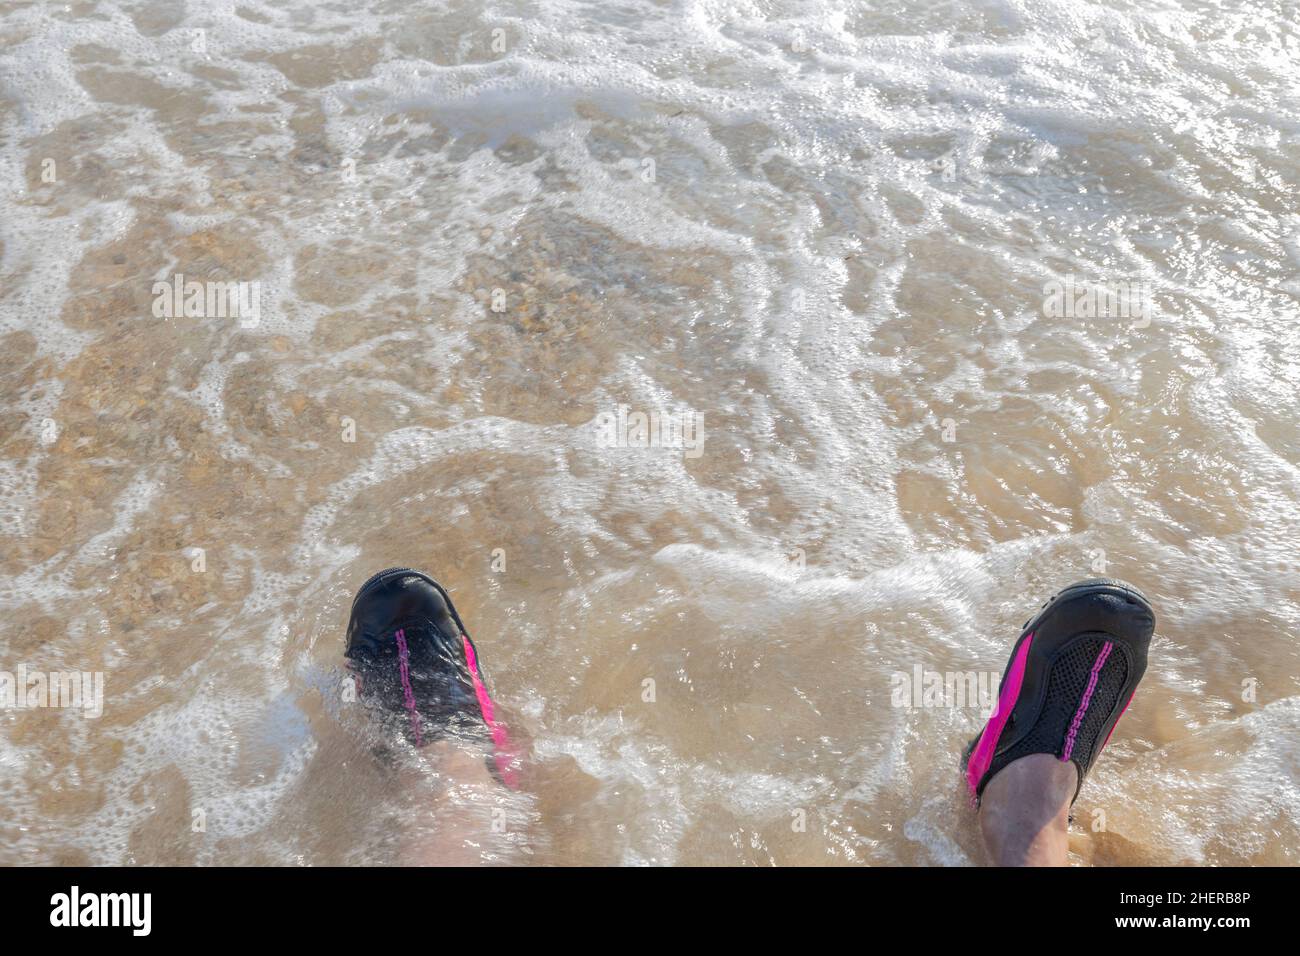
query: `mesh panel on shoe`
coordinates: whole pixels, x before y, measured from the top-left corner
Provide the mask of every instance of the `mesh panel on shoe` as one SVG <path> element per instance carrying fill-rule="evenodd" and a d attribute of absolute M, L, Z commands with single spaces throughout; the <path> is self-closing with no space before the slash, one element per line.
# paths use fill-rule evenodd
<path fill-rule="evenodd" d="M 1095 755 L 1093 748 L 1099 737 L 1104 738 L 1106 720 L 1119 701 L 1127 680 L 1128 666 L 1123 652 L 1117 647 L 1112 650 L 1100 673 L 1087 711 L 1078 729 L 1072 755 L 1084 764 L 1084 770 L 1088 769 L 1089 764 L 1084 762 Z"/>
<path fill-rule="evenodd" d="M 480 735 L 483 729 L 477 701 L 472 684 L 459 663 L 444 647 L 436 628 L 429 622 L 408 622 L 403 629 L 409 649 L 409 683 L 416 703 L 422 736 L 427 741 L 446 734 L 459 736 Z M 362 680 L 363 698 L 378 710 L 385 727 L 399 728 L 408 736 L 412 736 L 395 642 L 389 639 L 380 644 L 378 653 L 361 655 L 353 663 Z"/>
<path fill-rule="evenodd" d="M 1051 753 L 1059 758 L 1062 754 L 1071 723 L 1085 694 L 1094 664 L 1105 643 L 1104 638 L 1096 637 L 1079 642 L 1057 659 L 1048 678 L 1047 696 L 1037 723 L 1030 733 L 1009 750 L 995 759 L 993 769 L 998 769 L 1021 757 L 1037 753 Z M 1093 744 L 1116 703 L 1127 676 L 1127 666 L 1122 652 L 1112 649 L 1101 670 L 1087 710 L 1076 733 L 1072 756 L 1084 764 L 1091 753 Z"/>

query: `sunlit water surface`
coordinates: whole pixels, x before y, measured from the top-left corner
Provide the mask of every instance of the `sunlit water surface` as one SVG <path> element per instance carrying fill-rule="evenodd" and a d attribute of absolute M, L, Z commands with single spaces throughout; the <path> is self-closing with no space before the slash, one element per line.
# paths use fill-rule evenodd
<path fill-rule="evenodd" d="M 1000 671 L 1018 627 L 1056 587 L 1101 567 L 1144 588 L 1160 614 L 1147 680 L 1075 806 L 1074 863 L 1294 863 L 1300 855 L 1300 688 L 1298 682 L 1300 463 L 1300 26 L 1296 7 L 1280 2 L 531 2 L 83 1 L 0 5 L 0 664 L 105 672 L 104 715 L 21 709 L 0 712 L 0 863 L 388 863 L 413 839 L 447 840 L 489 818 L 505 822 L 467 849 L 488 860 L 567 864 L 971 864 L 983 859 L 956 761 L 981 721 L 979 707 L 894 707 L 895 673 Z M 341 634 L 353 591 L 372 570 L 401 562 L 428 569 L 453 590 L 503 710 L 532 747 L 524 790 L 464 797 L 431 760 L 376 761 L 372 725 L 340 696 Z M 155 316 L 154 282 L 258 281 L 258 319 Z M 1045 285 L 1069 277 L 1142 289 L 1150 319 L 1045 315 Z M 700 415 L 700 449 L 607 447 L 602 422 L 620 409 Z"/>

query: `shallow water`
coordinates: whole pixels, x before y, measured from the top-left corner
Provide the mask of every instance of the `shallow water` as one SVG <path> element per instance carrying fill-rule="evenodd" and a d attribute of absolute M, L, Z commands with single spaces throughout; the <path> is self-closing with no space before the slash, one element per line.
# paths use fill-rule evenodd
<path fill-rule="evenodd" d="M 0 663 L 105 674 L 102 717 L 49 708 L 0 710 L 0 863 L 370 863 L 394 860 L 403 831 L 433 833 L 495 808 L 507 825 L 481 857 L 546 863 L 971 864 L 983 858 L 955 765 L 982 718 L 979 706 L 893 707 L 894 674 L 999 672 L 1018 627 L 1056 587 L 1101 570 L 1141 586 L 1159 613 L 1149 676 L 1076 805 L 1074 863 L 1295 863 L 1300 855 L 1300 570 L 1295 548 L 1300 500 L 1300 22 L 1295 6 L 1271 2 L 653 3 L 232 2 L 0 3 Z M 429 569 L 451 588 L 503 708 L 534 745 L 529 785 L 520 794 L 464 800 L 414 757 L 385 770 L 369 755 L 370 727 L 339 695 L 342 630 L 353 591 L 372 570 L 401 562 Z M 256 316 L 158 316 L 154 282 L 256 282 Z M 622 407 L 702 424 L 702 445 L 609 448 L 608 420 Z M 1141 315 L 1062 315 L 1047 306 L 1047 283 L 1068 278 L 1135 289 Z"/>

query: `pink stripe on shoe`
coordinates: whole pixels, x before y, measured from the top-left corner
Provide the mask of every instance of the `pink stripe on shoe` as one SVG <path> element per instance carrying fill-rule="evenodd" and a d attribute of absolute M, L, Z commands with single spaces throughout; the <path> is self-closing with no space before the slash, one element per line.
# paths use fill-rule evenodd
<path fill-rule="evenodd" d="M 416 747 L 422 746 L 421 722 L 409 676 L 409 649 L 405 638 L 404 629 L 398 629 L 395 634 L 399 655 L 399 670 L 405 705 L 409 715 Z"/>
<path fill-rule="evenodd" d="M 1071 722 L 1067 735 L 1063 752 L 1060 760 L 1065 763 L 1070 760 L 1076 737 L 1079 728 L 1088 708 L 1098 680 L 1100 672 L 1114 646 L 1112 642 L 1106 640 L 1092 667 L 1089 680 L 1077 710 Z"/>
<path fill-rule="evenodd" d="M 511 788 L 515 788 L 517 783 L 517 775 L 511 764 L 511 756 L 509 738 L 504 728 L 496 722 L 493 704 L 479 674 L 474 648 L 466 635 L 462 634 L 462 642 L 475 692 L 483 718 L 490 732 L 494 744 L 496 765 L 503 781 Z"/>
<path fill-rule="evenodd" d="M 1015 707 L 1024 677 L 1028 653 L 1034 636 L 1031 632 L 1022 643 L 1013 660 L 1012 665 L 1002 686 L 997 704 L 968 762 L 967 777 L 972 794 L 977 796 L 980 783 L 995 755 L 997 744 L 1006 723 Z"/>

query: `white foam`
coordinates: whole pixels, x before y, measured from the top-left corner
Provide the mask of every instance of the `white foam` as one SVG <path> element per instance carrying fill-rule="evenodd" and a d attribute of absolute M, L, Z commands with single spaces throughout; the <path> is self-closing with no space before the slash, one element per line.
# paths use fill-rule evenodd
<path fill-rule="evenodd" d="M 371 492 L 421 471 L 446 522 L 462 521 L 495 492 L 488 481 L 441 487 L 437 466 L 460 453 L 500 452 L 545 465 L 531 491 L 574 576 L 557 603 L 645 623 L 662 597 L 642 576 L 674 583 L 688 609 L 715 623 L 829 616 L 861 643 L 850 665 L 867 685 L 887 648 L 853 627 L 886 612 L 930 615 L 914 634 L 923 657 L 997 660 L 1006 639 L 987 623 L 1060 574 L 1085 572 L 1088 550 L 1107 547 L 1180 595 L 1181 634 L 1159 639 L 1149 681 L 1187 707 L 1220 672 L 1189 634 L 1271 614 L 1300 621 L 1288 560 L 1297 530 L 1297 218 L 1286 211 L 1298 135 L 1294 42 L 1267 9 L 1216 9 L 1216 26 L 1184 3 L 1121 10 L 1053 0 L 939 4 L 893 12 L 847 2 L 544 3 L 525 18 L 487 1 L 450 10 L 400 2 L 377 9 L 229 0 L 162 8 L 100 0 L 87 18 L 55 5 L 14 5 L 0 21 L 12 42 L 0 55 L 1 333 L 31 332 L 39 361 L 60 370 L 109 332 L 64 325 L 79 262 L 141 226 L 175 237 L 247 229 L 261 252 L 262 299 L 257 329 L 222 328 L 196 371 L 172 378 L 156 402 L 195 404 L 222 457 L 279 482 L 298 477 L 305 501 L 288 568 L 249 541 L 229 542 L 219 572 L 224 596 L 196 609 L 214 645 L 184 676 L 202 690 L 170 698 L 155 676 L 119 691 L 125 700 L 167 699 L 118 735 L 127 748 L 102 808 L 69 830 L 101 862 L 123 862 L 149 811 L 130 796 L 137 781 L 175 765 L 226 838 L 258 837 L 304 772 L 314 741 L 299 741 L 265 782 L 239 778 L 238 748 L 294 684 L 302 650 L 285 631 L 337 597 L 362 550 L 346 529 Z M 913 723 L 889 713 L 861 750 L 844 744 L 854 783 L 827 785 L 832 774 L 702 767 L 603 713 L 572 720 L 525 687 L 543 757 L 571 754 L 605 787 L 641 788 L 620 856 L 627 862 L 672 862 L 704 803 L 759 821 L 797 799 L 908 806 L 901 843 L 880 853 L 962 865 L 970 845 L 948 831 L 944 799 L 908 792 L 942 785 L 912 763 L 917 734 L 959 736 L 961 720 Z M 483 410 L 476 334 L 493 322 L 465 289 L 472 268 L 524 269 L 533 252 L 595 303 L 623 296 L 628 315 L 586 317 L 602 365 L 582 407 L 667 406 L 701 396 L 708 437 L 740 474 L 716 474 L 677 457 L 595 449 L 593 425 L 534 425 Z M 186 494 L 169 436 L 171 460 L 147 461 L 111 449 L 102 462 L 129 475 L 109 528 L 0 583 L 0 606 L 65 615 L 73 642 L 101 642 L 110 663 L 126 654 L 81 582 L 110 567 L 109 552 L 147 522 L 160 495 Z M 339 398 L 393 410 L 398 423 L 341 477 L 317 482 L 310 459 L 326 447 L 285 412 L 291 389 L 332 410 Z M 1158 306 L 1151 330 L 1044 318 L 1031 291 L 1064 274 L 1148 282 Z M 30 535 L 38 525 L 50 448 L 38 441 L 24 458 L 0 461 L 0 536 Z M 226 407 L 232 373 L 283 338 L 291 343 L 264 383 L 275 443 L 249 432 Z M 170 125 L 158 105 L 92 96 L 92 69 L 203 96 L 210 113 Z M 31 185 L 46 138 L 81 123 L 90 139 L 66 139 L 105 170 L 104 181 Z M 300 268 L 308 247 L 375 266 L 335 301 L 309 301 Z M 321 322 L 341 309 L 372 318 L 396 302 L 435 323 L 398 322 L 333 353 L 321 345 Z M 1241 723 L 1257 735 L 1241 766 L 1295 783 L 1276 706 Z M 354 60 L 322 87 L 303 88 L 268 60 L 322 44 Z M 67 388 L 56 374 L 14 404 L 28 435 L 57 416 Z M 709 273 L 678 302 L 660 298 L 659 279 L 688 264 Z M 628 541 L 656 522 L 697 535 L 647 554 Z M 1173 821 L 1170 840 L 1189 858 L 1204 859 L 1211 833 Z M 40 775 L 39 750 L 11 747 L 0 731 L 0 766 Z M 416 388 L 374 357 L 398 352 L 437 381 Z M 826 838 L 841 858 L 872 859 L 848 827 Z M 1214 734 L 1227 704 L 1211 700 L 1197 713 L 1195 735 Z M 1024 506 L 1041 524 L 996 506 L 1035 487 L 1044 495 Z M 602 236 L 599 249 L 555 235 L 572 222 Z M 580 556 L 604 549 L 623 560 L 590 576 Z M 1053 454 L 1014 443 L 1039 423 Z M 935 437 L 946 415 L 958 419 L 959 442 L 947 447 Z M 916 473 L 939 498 L 905 500 Z M 70 744 L 80 753 L 104 744 L 90 727 Z M 12 786 L 10 820 L 36 816 Z M 470 397 L 444 399 L 444 384 L 467 377 Z M 802 572 L 785 555 L 804 545 L 817 551 Z M 159 260 L 141 282 L 190 267 Z M 818 687 L 800 682 L 807 706 L 824 713 Z M 266 677 L 255 687 L 231 676 L 243 664 Z M 1067 458 L 1061 482 L 1032 483 Z M 379 36 L 379 62 L 365 66 L 365 43 Z M 498 390 L 521 389 L 507 362 Z M 774 532 L 766 502 L 790 518 Z M 265 833 L 267 852 L 296 852 Z M 1250 807 L 1268 796 L 1257 776 Z"/>

